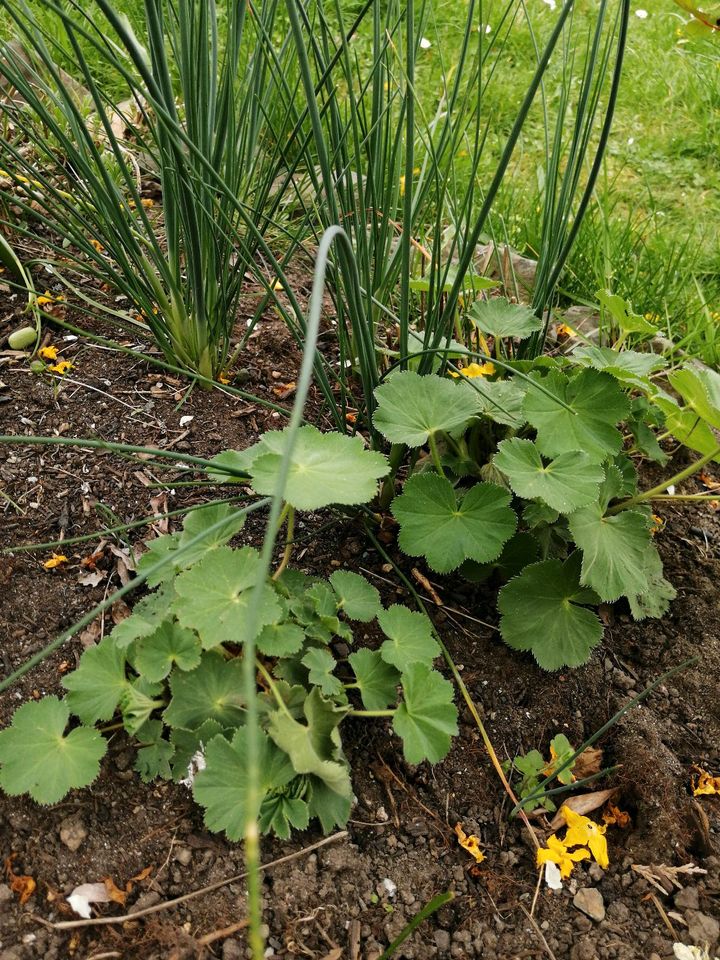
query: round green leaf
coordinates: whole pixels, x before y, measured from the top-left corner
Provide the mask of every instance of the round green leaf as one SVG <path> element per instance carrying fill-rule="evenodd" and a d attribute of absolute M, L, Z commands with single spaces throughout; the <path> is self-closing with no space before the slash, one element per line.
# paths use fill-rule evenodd
<path fill-rule="evenodd" d="M 97 646 L 88 648 L 83 654 L 77 669 L 63 678 L 62 683 L 68 693 L 66 700 L 73 713 L 80 718 L 83 723 L 92 724 L 99 720 L 107 720 L 111 718 L 127 688 L 125 651 L 117 647 L 112 635 L 104 638 Z"/>
<path fill-rule="evenodd" d="M 364 648 L 348 656 L 348 661 L 355 675 L 364 707 L 368 710 L 384 710 L 397 699 L 397 688 L 400 678 L 399 672 L 391 665 L 385 662 L 379 652 Z"/>
<path fill-rule="evenodd" d="M 72 789 L 84 787 L 93 782 L 99 774 L 99 762 L 106 752 L 106 741 L 96 729 L 87 727 L 78 727 L 64 735 L 71 711 L 66 703 L 53 696 L 48 696 L 38 701 L 28 701 L 15 712 L 11 725 L 0 732 L 0 787 L 9 795 L 16 796 L 26 792 L 39 804 L 52 804 L 58 802 Z"/>
<path fill-rule="evenodd" d="M 450 481 L 434 473 L 412 476 L 406 483 L 401 495 L 394 499 L 391 509 L 400 526 L 399 545 L 404 552 L 412 556 L 425 556 L 430 567 L 440 573 L 446 573 L 458 567 L 468 558 L 481 563 L 490 562 L 499 556 L 505 543 L 513 536 L 518 518 L 510 506 L 510 493 L 496 484 L 476 483 L 460 500 Z"/>
<path fill-rule="evenodd" d="M 168 675 L 175 663 L 180 670 L 193 670 L 200 663 L 201 645 L 195 633 L 182 627 L 176 621 L 164 623 L 151 635 L 138 642 L 133 660 L 136 671 L 150 681 L 160 681 Z"/>
<path fill-rule="evenodd" d="M 260 554 L 250 546 L 235 550 L 228 547 L 218 547 L 189 569 L 178 576 L 175 583 L 177 597 L 173 608 L 181 625 L 198 632 L 205 650 L 223 643 L 242 643 L 247 640 L 246 621 L 253 590 L 261 565 Z M 281 611 L 277 596 L 269 585 L 264 585 L 256 620 L 258 629 L 279 619 Z"/>
<path fill-rule="evenodd" d="M 245 713 L 242 692 L 243 686 L 241 662 L 237 659 L 227 660 L 218 652 L 203 653 L 200 665 L 194 670 L 187 672 L 173 671 L 170 678 L 171 701 L 164 714 L 164 720 L 170 726 L 192 730 L 201 726 L 207 719 L 214 719 L 224 728 L 239 726 L 244 720 Z"/>
<path fill-rule="evenodd" d="M 388 639 L 380 647 L 380 655 L 384 661 L 401 670 L 411 663 L 422 662 L 429 664 L 440 654 L 440 648 L 432 634 L 432 625 L 426 616 L 419 612 L 410 610 L 400 605 L 393 605 L 386 610 L 381 611 L 377 620 Z"/>
<path fill-rule="evenodd" d="M 334 656 L 326 649 L 315 647 L 311 647 L 300 662 L 309 670 L 309 682 L 317 686 L 326 697 L 337 697 L 343 693 L 343 685 L 333 672 L 337 664 Z"/>
<path fill-rule="evenodd" d="M 449 431 L 461 427 L 477 414 L 479 405 L 474 392 L 466 383 L 456 383 L 435 375 L 422 376 L 412 371 L 403 371 L 395 374 L 375 390 L 377 405 L 373 420 L 375 426 L 391 443 L 404 443 L 411 447 L 419 447 L 427 442 L 429 435 L 442 431 Z"/>
<path fill-rule="evenodd" d="M 337 433 L 322 433 L 313 426 L 307 425 L 299 429 L 291 460 L 284 497 L 288 503 L 300 510 L 315 510 L 333 504 L 356 505 L 371 501 L 377 492 L 377 481 L 388 473 L 389 468 L 386 458 L 381 454 L 365 449 L 361 436 L 347 436 Z M 273 495 L 284 452 L 271 452 L 260 455 L 251 465 L 253 489 L 259 494 Z M 283 430 L 282 434 L 286 442 L 287 434 Z"/>
<path fill-rule="evenodd" d="M 453 702 L 454 689 L 452 684 L 439 673 L 421 662 L 410 665 L 403 673 L 401 679 L 404 701 L 397 709 L 393 718 L 393 729 L 402 738 L 404 755 L 407 763 L 416 764 L 426 760 L 436 763 L 443 759 L 450 749 L 451 738 L 458 733 L 456 708 Z"/>
<path fill-rule="evenodd" d="M 338 598 L 338 606 L 350 619 L 362 622 L 370 622 L 376 617 L 381 608 L 379 591 L 361 575 L 348 571 L 336 571 L 330 576 L 329 580 Z"/>
<path fill-rule="evenodd" d="M 525 399 L 524 410 L 526 418 L 537 431 L 537 446 L 542 454 L 549 457 L 581 450 L 597 462 L 602 462 L 608 456 L 618 453 L 622 445 L 622 436 L 615 426 L 630 413 L 630 403 L 616 380 L 607 374 L 591 369 L 585 369 L 570 380 L 558 371 L 551 371 L 542 379 L 536 373 L 530 376 L 534 382 L 528 389 Z M 535 384 L 541 384 L 546 392 L 542 392 Z"/>
<path fill-rule="evenodd" d="M 648 583 L 645 571 L 645 558 L 651 542 L 651 534 L 646 516 L 642 512 L 629 510 L 610 516 L 604 516 L 600 505 L 596 504 L 578 511 L 569 517 L 570 531 L 583 556 L 581 582 L 591 587 L 605 601 L 616 601 L 620 596 L 641 594 L 647 589 Z"/>
<path fill-rule="evenodd" d="M 295 624 L 286 622 L 267 624 L 257 637 L 256 643 L 258 651 L 266 656 L 277 657 L 286 657 L 300 650 L 305 639 L 305 634 L 302 628 Z"/>
<path fill-rule="evenodd" d="M 592 649 L 602 639 L 603 629 L 597 616 L 584 605 L 596 602 L 598 598 L 589 590 L 581 586 L 578 579 L 576 558 L 574 556 L 564 563 L 554 558 L 527 566 L 520 575 L 506 584 L 499 593 L 498 606 L 501 613 L 500 632 L 506 643 L 515 649 L 531 651 L 540 666 L 547 670 L 556 670 L 566 666 L 574 667 L 586 662 Z"/>
<path fill-rule="evenodd" d="M 516 338 L 525 339 L 533 333 L 542 329 L 543 323 L 541 319 L 536 316 L 532 308 L 521 304 L 514 304 L 502 297 L 496 297 L 485 301 L 479 300 L 475 302 L 469 312 L 469 316 L 474 325 L 482 332 L 498 338 Z"/>
<path fill-rule="evenodd" d="M 513 438 L 500 442 L 494 461 L 495 466 L 507 476 L 514 492 L 525 499 L 540 499 L 553 509 L 563 513 L 569 513 L 598 499 L 599 486 L 604 478 L 603 468 L 582 451 L 567 452 L 544 464 L 536 445 L 530 440 Z"/>

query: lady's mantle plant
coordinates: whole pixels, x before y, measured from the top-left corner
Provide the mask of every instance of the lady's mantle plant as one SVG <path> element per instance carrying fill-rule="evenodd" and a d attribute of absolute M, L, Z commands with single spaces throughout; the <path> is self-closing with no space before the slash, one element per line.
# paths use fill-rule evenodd
<path fill-rule="evenodd" d="M 52 696 L 19 707 L 11 726 L 0 732 L 0 786 L 12 796 L 26 792 L 39 803 L 56 803 L 72 788 L 88 785 L 98 774 L 107 743 L 98 724 L 118 720 L 139 745 L 135 767 L 146 782 L 157 777 L 190 783 L 210 828 L 239 840 L 244 824 L 247 782 L 245 709 L 241 683 L 245 614 L 262 559 L 256 549 L 226 545 L 243 526 L 245 516 L 226 505 L 215 505 L 190 512 L 181 532 L 151 541 L 138 569 L 153 589 L 106 638 L 83 654 L 78 669 L 64 678 L 65 700 Z M 274 576 L 268 579 L 260 602 L 256 665 L 262 720 L 262 784 L 261 829 L 285 837 L 317 816 L 325 830 L 347 821 L 352 801 L 350 770 L 342 748 L 340 726 L 346 717 L 389 717 L 409 763 L 438 762 L 447 752 L 458 725 L 452 685 L 432 665 L 440 650 L 427 617 L 397 605 L 383 608 L 377 590 L 358 574 L 338 570 L 327 580 L 312 578 L 285 567 L 285 559 Z M 310 426 L 299 429 L 286 489 L 288 525 L 295 509 L 316 509 L 331 503 L 360 504 L 373 498 L 388 467 L 383 455 L 365 450 L 361 439 L 322 433 Z M 256 493 L 271 492 L 287 435 L 270 431 L 252 449 L 229 457 L 242 457 Z M 355 642 L 358 630 L 372 634 L 373 644 L 360 646 Z M 71 715 L 80 721 L 68 730 Z"/>

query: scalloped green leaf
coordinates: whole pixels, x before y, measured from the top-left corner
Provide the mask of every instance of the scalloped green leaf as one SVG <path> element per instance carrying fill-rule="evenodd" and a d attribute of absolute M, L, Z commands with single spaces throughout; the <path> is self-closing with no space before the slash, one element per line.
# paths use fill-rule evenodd
<path fill-rule="evenodd" d="M 693 369 L 686 367 L 667 374 L 669 381 L 682 397 L 687 408 L 695 412 L 706 423 L 716 430 L 720 430 L 720 375 L 711 370 Z"/>
<path fill-rule="evenodd" d="M 558 371 L 552 370 L 543 379 L 537 374 L 531 375 L 532 384 L 528 388 L 523 408 L 527 420 L 537 431 L 536 445 L 543 455 L 550 457 L 581 450 L 598 462 L 619 452 L 622 445 L 622 436 L 615 425 L 629 414 L 630 404 L 616 380 L 608 374 L 591 369 L 585 369 L 570 380 Z M 547 393 L 537 388 L 540 384 Z"/>
<path fill-rule="evenodd" d="M 613 602 L 623 595 L 643 593 L 647 588 L 648 584 L 645 572 L 645 557 L 652 540 L 647 517 L 639 511 L 627 510 L 611 516 L 604 516 L 600 504 L 594 504 L 576 512 L 569 517 L 569 527 L 575 542 L 582 552 L 581 583 L 591 587 L 603 601 Z"/>
<path fill-rule="evenodd" d="M 506 543 L 500 556 L 493 563 L 479 564 L 474 561 L 466 561 L 459 570 L 460 574 L 471 582 L 480 583 L 485 581 L 496 572 L 503 580 L 507 580 L 517 575 L 528 564 L 536 562 L 539 558 L 540 550 L 538 541 L 532 534 L 523 531 L 516 534 Z"/>
<path fill-rule="evenodd" d="M 510 493 L 496 484 L 478 483 L 460 497 L 447 479 L 436 474 L 422 474 L 411 477 L 405 484 L 402 494 L 395 498 L 391 506 L 392 513 L 400 524 L 399 546 L 409 556 L 425 556 L 430 567 L 437 572 L 446 573 L 458 568 L 467 558 L 481 563 L 490 562 L 499 556 L 505 543 L 514 535 L 518 518 L 510 506 Z"/>
<path fill-rule="evenodd" d="M 429 664 L 441 653 L 440 648 L 432 633 L 432 624 L 423 613 L 412 611 L 401 605 L 393 605 L 381 612 L 378 617 L 379 625 L 388 639 L 380 647 L 380 655 L 384 661 L 402 671 L 409 663 L 422 662 Z"/>
<path fill-rule="evenodd" d="M 256 640 L 256 644 L 258 651 L 266 656 L 275 657 L 287 657 L 299 651 L 305 640 L 305 631 L 296 624 L 286 622 L 267 624 L 261 631 Z"/>
<path fill-rule="evenodd" d="M 379 651 L 374 651 L 364 648 L 351 654 L 348 659 L 349 664 L 355 675 L 356 681 L 364 707 L 368 710 L 384 710 L 397 699 L 397 686 L 400 680 L 400 672 L 383 659 Z"/>
<path fill-rule="evenodd" d="M 112 636 L 104 638 L 98 645 L 87 649 L 83 654 L 77 669 L 62 678 L 63 685 L 68 692 L 66 699 L 68 705 L 74 714 L 84 723 L 90 725 L 99 720 L 110 720 L 128 686 L 126 675 L 126 659 L 124 651 L 118 648 Z"/>
<path fill-rule="evenodd" d="M 99 774 L 99 762 L 106 752 L 107 744 L 101 734 L 93 728 L 82 726 L 65 733 L 71 711 L 67 703 L 53 696 L 48 696 L 38 701 L 29 701 L 15 710 L 11 725 L 0 731 L 0 786 L 10 797 L 28 793 L 32 799 L 41 804 L 56 804 L 72 789 L 88 786 Z"/>
<path fill-rule="evenodd" d="M 309 804 L 304 798 L 288 796 L 284 793 L 269 793 L 262 802 L 258 821 L 260 832 L 264 834 L 272 832 L 280 839 L 289 839 L 292 828 L 302 830 L 308 827 L 310 816 Z"/>
<path fill-rule="evenodd" d="M 134 605 L 131 616 L 120 622 L 113 630 L 111 634 L 112 640 L 118 648 L 127 649 L 135 640 L 148 636 L 154 632 L 165 622 L 172 618 L 172 604 L 176 597 L 174 585 L 174 580 L 162 584 L 156 591 L 141 599 Z M 162 538 L 152 543 L 159 543 Z M 174 577 L 174 566 L 171 571 Z"/>
<path fill-rule="evenodd" d="M 479 408 L 478 412 L 497 423 L 516 428 L 522 427 L 526 421 L 523 407 L 526 389 L 515 380 L 488 380 L 481 378 L 474 378 L 469 385 L 476 393 L 478 400 Z"/>
<path fill-rule="evenodd" d="M 535 443 L 529 440 L 514 438 L 500 442 L 493 464 L 506 475 L 514 492 L 519 496 L 530 500 L 539 499 L 558 512 L 569 513 L 598 499 L 599 486 L 605 476 L 602 467 L 581 451 L 568 452 L 544 463 Z"/>
<path fill-rule="evenodd" d="M 196 633 L 183 627 L 174 621 L 166 621 L 156 631 L 138 642 L 133 657 L 134 669 L 149 681 L 159 681 L 165 678 L 176 664 L 180 670 L 193 670 L 200 663 L 201 645 Z"/>
<path fill-rule="evenodd" d="M 411 447 L 423 446 L 430 436 L 442 431 L 451 431 L 462 427 L 473 417 L 477 415 L 479 405 L 474 392 L 466 383 L 456 383 L 433 374 L 422 376 L 412 371 L 402 371 L 395 374 L 375 390 L 377 406 L 373 419 L 376 429 L 392 443 L 404 443 Z"/>
<path fill-rule="evenodd" d="M 171 761 L 175 752 L 175 745 L 162 738 L 164 726 L 161 720 L 149 720 L 136 735 L 141 744 L 137 752 L 134 768 L 140 775 L 143 782 L 147 783 L 158 777 L 168 780 L 172 778 Z"/>
<path fill-rule="evenodd" d="M 320 822 L 323 830 L 327 835 L 335 826 L 344 827 L 348 820 L 352 808 L 353 798 L 352 794 L 340 794 L 330 789 L 320 778 L 311 775 L 306 778 L 309 784 L 308 797 L 309 812 L 311 818 L 317 818 Z"/>
<path fill-rule="evenodd" d="M 331 575 L 329 580 L 338 599 L 338 607 L 349 619 L 368 623 L 374 619 L 382 608 L 379 591 L 362 576 L 354 572 L 337 570 Z"/>
<path fill-rule="evenodd" d="M 153 683 L 141 677 L 128 684 L 121 697 L 120 704 L 123 720 L 123 724 L 128 733 L 133 735 L 137 734 L 149 720 L 152 714 L 165 706 L 164 687 L 163 683 Z"/>
<path fill-rule="evenodd" d="M 453 685 L 439 673 L 423 663 L 413 663 L 401 675 L 401 681 L 404 699 L 395 712 L 393 719 L 393 728 L 403 742 L 404 757 L 408 763 L 417 764 L 425 760 L 436 763 L 443 759 L 449 751 L 452 737 L 458 734 L 457 711 L 453 701 L 454 691 Z"/>
<path fill-rule="evenodd" d="M 168 725 L 192 730 L 199 727 L 208 719 L 216 720 L 223 728 L 235 727 L 243 723 L 245 716 L 243 693 L 242 664 L 238 659 L 226 660 L 218 651 L 203 654 L 200 664 L 195 670 L 187 672 L 174 670 L 170 678 L 170 689 L 172 698 L 164 713 L 164 720 Z"/>
<path fill-rule="evenodd" d="M 236 841 L 242 838 L 248 813 L 248 791 L 250 775 L 247 756 L 247 728 L 241 727 L 235 733 L 231 741 L 222 736 L 216 736 L 206 744 L 204 753 L 206 766 L 195 774 L 193 785 L 193 796 L 205 809 L 204 821 L 209 830 L 216 832 L 224 831 L 230 840 Z M 270 790 L 282 788 L 294 778 L 295 772 L 289 757 L 270 740 L 265 733 L 259 732 L 260 753 L 258 767 L 260 778 L 258 785 L 260 803 L 256 815 L 260 812 L 264 800 Z"/>
<path fill-rule="evenodd" d="M 278 747 L 290 756 L 294 770 L 301 774 L 314 774 L 336 793 L 350 798 L 352 791 L 347 764 L 342 758 L 339 734 L 337 728 L 347 709 L 338 709 L 336 705 L 324 699 L 317 688 L 313 688 L 304 703 L 304 713 L 307 723 L 301 723 L 279 709 L 270 715 L 268 732 Z"/>
<path fill-rule="evenodd" d="M 309 670 L 309 682 L 320 688 L 325 697 L 337 697 L 343 694 L 343 685 L 333 672 L 337 664 L 334 656 L 326 649 L 311 647 L 300 662 Z"/>
<path fill-rule="evenodd" d="M 606 289 L 600 289 L 596 293 L 599 303 L 609 312 L 615 325 L 622 334 L 641 334 L 645 338 L 654 336 L 659 332 L 657 327 L 649 322 L 641 315 L 634 312 L 630 302 Z"/>
<path fill-rule="evenodd" d="M 223 643 L 240 644 L 248 640 L 246 622 L 254 587 L 262 566 L 259 553 L 249 546 L 237 550 L 221 546 L 206 555 L 192 567 L 178 576 L 175 583 L 177 598 L 172 607 L 182 625 L 197 632 L 205 650 Z M 277 621 L 282 613 L 279 601 L 270 585 L 264 584 L 256 620 L 258 632 L 264 625 Z"/>
<path fill-rule="evenodd" d="M 388 461 L 382 454 L 365 449 L 361 436 L 348 436 L 338 433 L 322 433 L 315 427 L 307 425 L 299 428 L 293 450 L 283 499 L 299 510 L 314 510 L 334 504 L 353 505 L 369 502 L 377 494 L 378 480 L 389 472 Z M 274 494 L 287 437 L 286 431 L 282 431 L 283 451 L 260 454 L 253 462 L 251 468 L 253 490 L 260 494 L 270 495 Z"/>
<path fill-rule="evenodd" d="M 574 554 L 564 563 L 555 558 L 530 565 L 500 590 L 497 605 L 501 613 L 500 631 L 505 643 L 517 650 L 530 651 L 543 669 L 550 670 L 578 666 L 586 662 L 592 650 L 603 637 L 603 628 L 597 616 L 588 606 L 597 602 L 599 598 L 590 590 L 580 585 L 578 574 L 578 562 Z"/>
<path fill-rule="evenodd" d="M 677 592 L 671 583 L 664 577 L 663 564 L 655 544 L 651 544 L 645 555 L 644 573 L 647 580 L 647 587 L 639 594 L 627 593 L 632 616 L 637 621 L 649 618 L 660 618 L 667 613 L 670 603 L 677 596 Z"/>
<path fill-rule="evenodd" d="M 536 316 L 532 308 L 522 304 L 512 303 L 504 297 L 497 297 L 484 301 L 478 300 L 473 304 L 468 315 L 475 327 L 485 334 L 500 338 L 516 338 L 525 339 L 533 333 L 541 330 L 544 322 Z"/>
<path fill-rule="evenodd" d="M 571 355 L 572 359 L 580 364 L 590 366 L 597 370 L 606 372 L 621 380 L 629 380 L 634 383 L 639 379 L 647 377 L 652 373 L 667 366 L 667 363 L 661 354 L 628 350 L 617 351 L 609 347 L 603 347 L 595 345 L 584 345 L 575 349 Z"/>
<path fill-rule="evenodd" d="M 177 782 L 188 779 L 190 767 L 194 757 L 201 752 L 204 756 L 204 748 L 214 737 L 225 733 L 222 725 L 215 720 L 207 720 L 194 730 L 175 727 L 171 730 L 170 740 L 174 748 L 171 766 L 173 779 Z"/>

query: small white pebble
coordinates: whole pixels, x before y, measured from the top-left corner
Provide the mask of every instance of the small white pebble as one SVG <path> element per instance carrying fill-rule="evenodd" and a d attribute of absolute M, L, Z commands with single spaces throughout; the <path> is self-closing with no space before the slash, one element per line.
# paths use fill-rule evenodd
<path fill-rule="evenodd" d="M 194 418 L 194 415 L 188 415 L 181 417 L 179 423 L 180 427 L 183 427 L 191 423 Z"/>
<path fill-rule="evenodd" d="M 382 886 L 390 899 L 396 896 L 397 890 L 397 885 L 389 878 L 385 878 L 382 882 Z"/>
<path fill-rule="evenodd" d="M 431 41 L 424 37 L 422 37 L 420 41 L 420 47 L 423 49 L 429 49 L 432 45 Z"/>
<path fill-rule="evenodd" d="M 640 19 L 643 20 L 648 18 L 648 12 L 644 9 L 639 8 L 635 12 L 635 16 Z"/>

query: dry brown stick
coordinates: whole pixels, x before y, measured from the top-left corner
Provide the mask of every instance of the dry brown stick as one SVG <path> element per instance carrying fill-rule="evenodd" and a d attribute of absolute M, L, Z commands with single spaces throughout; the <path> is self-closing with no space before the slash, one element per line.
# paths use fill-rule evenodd
<path fill-rule="evenodd" d="M 213 931 L 197 939 L 197 944 L 201 946 L 206 946 L 219 940 L 224 939 L 245 928 L 249 925 L 249 920 L 246 918 L 238 922 L 227 927 Z"/>
<path fill-rule="evenodd" d="M 529 913 L 523 905 L 519 904 L 521 909 L 533 927 L 535 932 L 541 941 L 551 960 L 557 960 L 547 941 L 541 929 L 535 920 L 531 913 Z"/>
<path fill-rule="evenodd" d="M 62 930 L 81 928 L 91 926 L 118 924 L 136 920 L 143 917 L 178 905 L 201 895 L 212 892 L 232 883 L 238 882 L 248 876 L 247 872 L 242 873 L 214 883 L 171 900 L 165 901 L 138 911 L 117 917 L 101 917 L 84 920 L 64 921 L 54 923 L 32 914 L 32 919 L 49 929 Z M 299 858 L 331 843 L 336 842 L 349 836 L 347 831 L 340 831 L 298 851 L 261 865 L 260 870 L 264 872 L 283 864 Z"/>

